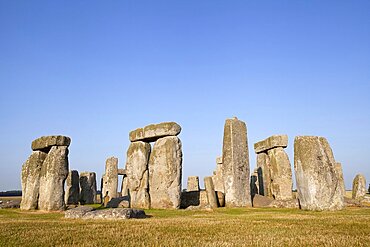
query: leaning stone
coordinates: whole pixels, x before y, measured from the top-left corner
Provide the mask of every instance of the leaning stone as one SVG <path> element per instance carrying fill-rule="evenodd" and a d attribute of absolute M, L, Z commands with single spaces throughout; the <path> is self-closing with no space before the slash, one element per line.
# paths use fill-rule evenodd
<path fill-rule="evenodd" d="M 341 210 L 344 206 L 344 197 L 338 172 L 335 167 L 336 163 L 330 146 L 326 139 L 322 137 L 310 136 L 299 136 L 295 138 L 294 147 L 294 164 L 298 196 L 301 208 L 305 210 L 315 210 L 319 211 L 326 210 Z"/>
<path fill-rule="evenodd" d="M 216 193 L 214 189 L 212 178 L 213 177 L 205 177 L 204 180 L 205 189 L 207 193 L 208 205 L 212 208 L 217 208 L 218 206 Z"/>
<path fill-rule="evenodd" d="M 80 185 L 81 189 L 80 196 L 80 202 L 82 205 L 87 204 L 92 204 L 97 203 L 97 190 L 96 177 L 96 173 L 94 172 L 81 172 L 80 177 Z"/>
<path fill-rule="evenodd" d="M 156 141 L 154 145 L 153 150 L 150 156 L 149 165 L 149 190 L 151 202 L 151 208 L 163 209 L 170 208 L 178 209 L 180 206 L 181 186 L 182 168 L 182 147 L 180 139 L 174 136 L 162 138 Z"/>
<path fill-rule="evenodd" d="M 85 219 L 111 219 L 118 220 L 122 219 L 141 218 L 146 218 L 146 214 L 143 210 L 123 208 L 116 208 L 112 209 L 109 209 L 92 211 L 85 214 L 82 218 Z"/>
<path fill-rule="evenodd" d="M 39 151 L 49 152 L 50 148 L 53 146 L 69 146 L 71 142 L 71 140 L 69 137 L 65 136 L 58 135 L 56 136 L 43 136 L 33 141 L 31 147 L 32 145 L 32 150 L 34 151 L 41 150 Z"/>
<path fill-rule="evenodd" d="M 358 200 L 362 200 L 366 194 L 366 181 L 365 177 L 361 174 L 357 174 L 353 181 L 352 194 L 352 199 Z"/>
<path fill-rule="evenodd" d="M 94 208 L 87 206 L 82 206 L 78 207 L 65 211 L 65 218 L 74 219 L 82 218 L 85 214 L 94 210 Z"/>
<path fill-rule="evenodd" d="M 288 156 L 282 147 L 276 147 L 278 148 L 270 149 L 268 152 L 270 163 L 271 191 L 273 198 L 277 200 L 292 200 L 292 188 L 293 186 L 291 165 Z"/>
<path fill-rule="evenodd" d="M 108 195 L 110 199 L 119 197 L 118 196 L 117 192 L 118 184 L 118 158 L 113 157 L 109 157 L 106 161 L 105 173 L 103 177 L 103 183 L 102 198 L 103 198 L 107 195 Z"/>
<path fill-rule="evenodd" d="M 47 156 L 44 162 L 41 170 L 40 185 L 39 206 L 38 204 L 40 210 L 50 211 L 59 210 L 65 210 L 64 193 L 64 184 L 69 172 L 68 165 L 68 150 L 67 146 L 53 146 Z"/>
<path fill-rule="evenodd" d="M 71 172 L 70 170 L 66 181 L 65 201 L 66 206 L 67 205 L 78 205 L 80 197 L 80 181 L 79 174 L 77 170 L 72 170 Z"/>
<path fill-rule="evenodd" d="M 225 196 L 225 202 L 227 207 L 240 207 L 251 206 L 250 189 L 250 181 L 249 159 L 246 124 L 236 118 L 231 119 L 227 119 L 224 127 L 223 150 L 223 169 Z"/>
<path fill-rule="evenodd" d="M 188 178 L 187 185 L 187 189 L 188 193 L 190 191 L 198 191 L 200 190 L 199 185 L 199 177 L 197 176 L 189 176 Z"/>
<path fill-rule="evenodd" d="M 44 161 L 48 155 L 46 153 L 39 151 L 33 151 L 32 153 L 22 167 L 22 173 L 21 177 L 22 185 L 22 198 L 20 206 L 21 210 L 28 210 L 37 209 L 39 193 L 41 169 Z"/>
<path fill-rule="evenodd" d="M 163 137 L 170 136 L 177 136 L 181 131 L 181 126 L 174 122 L 163 122 L 165 123 L 156 124 L 152 124 L 147 126 L 143 128 L 139 128 L 135 130 L 130 132 L 129 137 L 130 141 L 133 142 L 138 141 L 153 142 Z"/>
<path fill-rule="evenodd" d="M 262 141 L 258 142 L 254 144 L 255 153 L 259 153 L 278 147 L 286 148 L 288 144 L 288 136 L 286 135 L 274 135 Z"/>
<path fill-rule="evenodd" d="M 130 206 L 133 208 L 141 208 L 150 209 L 149 183 L 149 178 L 148 165 L 149 157 L 151 150 L 151 144 L 139 141 L 138 141 L 130 144 L 127 153 L 127 160 L 126 165 L 128 182 L 128 187 L 130 198 Z"/>
<path fill-rule="evenodd" d="M 269 156 L 265 153 L 262 152 L 257 154 L 257 169 L 259 188 L 259 194 L 263 196 L 265 196 L 272 197 L 271 186 L 270 165 L 270 161 Z"/>

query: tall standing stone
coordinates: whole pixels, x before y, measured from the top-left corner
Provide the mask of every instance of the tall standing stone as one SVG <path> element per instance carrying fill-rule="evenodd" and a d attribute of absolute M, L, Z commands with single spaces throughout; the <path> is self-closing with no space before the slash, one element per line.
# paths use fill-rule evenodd
<path fill-rule="evenodd" d="M 336 164 L 332 150 L 326 139 L 322 137 L 310 136 L 296 136 L 294 144 L 294 164 L 299 202 L 302 209 L 307 210 L 339 210 L 344 208 L 344 198 L 343 191 L 341 188 L 339 175 L 335 167 Z"/>
<path fill-rule="evenodd" d="M 111 201 L 111 199 L 116 198 L 118 197 L 117 193 L 118 185 L 118 158 L 113 157 L 109 157 L 106 161 L 105 173 L 103 177 L 103 185 L 102 198 L 104 198 L 107 194 Z"/>
<path fill-rule="evenodd" d="M 41 170 L 43 163 L 47 156 L 47 154 L 43 152 L 39 151 L 33 151 L 27 161 L 23 164 L 22 169 L 22 200 L 20 206 L 21 210 L 26 210 L 37 209 L 38 203 Z"/>
<path fill-rule="evenodd" d="M 128 179 L 127 175 L 124 175 L 122 179 L 121 188 L 121 196 L 124 197 L 129 196 L 128 185 Z"/>
<path fill-rule="evenodd" d="M 49 211 L 56 210 L 65 210 L 64 193 L 64 183 L 68 175 L 68 165 L 68 146 L 53 146 L 47 156 L 42 166 L 41 172 L 40 183 L 39 208 L 41 210 Z"/>
<path fill-rule="evenodd" d="M 80 201 L 82 205 L 87 204 L 92 204 L 97 203 L 97 192 L 96 173 L 94 172 L 81 172 L 80 177 L 80 181 L 79 179 L 81 189 L 80 196 Z"/>
<path fill-rule="evenodd" d="M 345 184 L 344 179 L 342 167 L 341 163 L 337 162 L 336 163 L 335 167 L 338 175 L 339 183 L 340 186 L 343 194 L 344 197 L 346 193 L 345 187 Z"/>
<path fill-rule="evenodd" d="M 224 193 L 224 181 L 222 171 L 222 157 L 217 157 L 216 160 L 216 169 L 213 173 L 213 175 L 212 177 L 215 190 L 220 192 Z"/>
<path fill-rule="evenodd" d="M 217 200 L 217 196 L 214 188 L 213 183 L 212 177 L 205 177 L 204 180 L 205 189 L 207 193 L 207 197 L 209 206 L 212 208 L 217 208 L 218 206 Z"/>
<path fill-rule="evenodd" d="M 187 185 L 187 189 L 188 193 L 190 191 L 198 191 L 200 190 L 199 183 L 199 177 L 197 176 L 189 176 L 188 178 Z"/>
<path fill-rule="evenodd" d="M 182 147 L 180 139 L 174 136 L 160 138 L 155 142 L 152 153 L 151 152 L 149 163 L 149 190 L 151 202 L 151 208 L 156 208 L 160 209 L 171 208 L 178 209 L 180 206 L 181 188 L 182 166 Z"/>
<path fill-rule="evenodd" d="M 366 181 L 365 177 L 361 174 L 357 174 L 353 181 L 352 194 L 352 198 L 356 200 L 359 200 L 363 199 L 366 193 Z"/>
<path fill-rule="evenodd" d="M 238 207 L 251 206 L 250 187 L 250 176 L 249 159 L 246 124 L 236 118 L 231 119 L 227 119 L 224 128 L 223 151 L 223 171 L 225 195 L 225 202 L 227 207 Z"/>
<path fill-rule="evenodd" d="M 135 142 L 131 143 L 128 149 L 127 154 L 126 170 L 128 179 L 127 183 L 130 197 L 130 206 L 133 208 L 150 208 L 149 183 L 149 176 L 148 165 L 149 157 L 151 150 L 151 144 L 140 141 Z"/>
<path fill-rule="evenodd" d="M 264 196 L 271 197 L 272 197 L 271 186 L 270 165 L 270 161 L 268 156 L 267 153 L 258 153 L 257 156 L 257 168 L 259 187 L 259 194 Z"/>
<path fill-rule="evenodd" d="M 67 205 L 78 205 L 80 196 L 80 181 L 79 174 L 77 170 L 70 170 L 68 176 L 66 180 L 65 203 Z"/>

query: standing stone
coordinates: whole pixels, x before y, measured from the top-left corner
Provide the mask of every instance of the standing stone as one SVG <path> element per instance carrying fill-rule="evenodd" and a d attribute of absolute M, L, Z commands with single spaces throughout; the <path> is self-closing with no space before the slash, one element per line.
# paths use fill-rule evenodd
<path fill-rule="evenodd" d="M 27 161 L 23 164 L 22 169 L 22 200 L 20 206 L 21 210 L 26 210 L 37 209 L 39 193 L 41 169 L 44 161 L 48 155 L 46 153 L 39 151 L 33 151 Z"/>
<path fill-rule="evenodd" d="M 277 200 L 292 200 L 292 189 L 293 185 L 292 180 L 292 174 L 291 165 L 288 156 L 282 147 L 278 147 L 273 149 L 268 150 L 268 152 L 270 163 L 271 191 L 273 198 Z"/>
<path fill-rule="evenodd" d="M 97 203 L 97 190 L 96 177 L 96 173 L 94 172 L 81 172 L 80 177 L 80 185 L 81 189 L 80 196 L 80 202 L 82 205 L 87 204 L 92 204 Z"/>
<path fill-rule="evenodd" d="M 249 152 L 248 154 L 247 132 L 246 124 L 236 118 L 231 119 L 227 119 L 224 128 L 223 151 L 223 168 L 225 197 L 225 202 L 227 207 L 240 207 L 251 206 L 250 187 Z"/>
<path fill-rule="evenodd" d="M 339 185 L 340 185 L 343 195 L 344 197 L 346 193 L 345 187 L 345 183 L 344 180 L 342 167 L 341 163 L 337 162 L 335 167 L 337 171 L 339 181 Z"/>
<path fill-rule="evenodd" d="M 257 156 L 257 168 L 259 187 L 259 194 L 264 196 L 271 197 L 272 197 L 271 186 L 270 166 L 270 162 L 269 157 L 266 153 L 258 153 Z"/>
<path fill-rule="evenodd" d="M 47 156 L 42 166 L 41 172 L 40 183 L 39 208 L 41 210 L 49 211 L 56 210 L 65 210 L 64 193 L 64 183 L 68 175 L 68 165 L 68 146 L 53 146 Z"/>
<path fill-rule="evenodd" d="M 182 145 L 179 137 L 163 137 L 156 141 L 154 145 L 153 150 L 150 156 L 149 165 L 149 190 L 151 202 L 151 208 L 156 208 L 160 209 L 171 208 L 178 209 L 180 206 L 181 188 L 182 166 Z"/>
<path fill-rule="evenodd" d="M 366 193 L 366 181 L 365 177 L 361 174 L 357 174 L 353 181 L 352 194 L 352 199 L 359 200 L 363 199 Z"/>
<path fill-rule="evenodd" d="M 80 196 L 80 181 L 79 174 L 77 170 L 72 170 L 71 172 L 70 170 L 66 181 L 65 201 L 66 206 L 67 205 L 78 205 Z"/>
<path fill-rule="evenodd" d="M 193 191 L 198 191 L 200 190 L 199 183 L 199 177 L 197 176 L 190 176 L 188 177 L 187 186 L 187 190 L 188 192 Z"/>
<path fill-rule="evenodd" d="M 103 198 L 107 195 L 107 191 L 110 199 L 116 198 L 118 197 L 117 193 L 118 183 L 118 158 L 113 157 L 109 157 L 106 161 L 105 173 L 103 177 L 103 193 L 102 191 Z"/>
<path fill-rule="evenodd" d="M 224 181 L 222 171 L 222 157 L 217 157 L 216 160 L 216 169 L 213 173 L 213 177 L 212 175 L 215 190 L 224 193 Z"/>
<path fill-rule="evenodd" d="M 130 143 L 127 153 L 126 169 L 128 180 L 128 187 L 130 198 L 130 207 L 135 208 L 143 208 L 147 209 L 150 208 L 149 183 L 148 163 L 151 150 L 151 144 L 140 141 Z"/>
<path fill-rule="evenodd" d="M 215 191 L 214 189 L 212 177 L 205 177 L 204 180 L 205 189 L 207 194 L 208 204 L 211 208 L 217 208 L 218 206 L 217 200 L 217 196 Z"/>
<path fill-rule="evenodd" d="M 253 199 L 254 195 L 259 194 L 258 181 L 258 173 L 256 168 L 255 171 L 252 173 L 250 183 L 250 185 L 251 195 Z"/>
<path fill-rule="evenodd" d="M 124 175 L 122 179 L 121 190 L 121 196 L 124 197 L 129 196 L 128 185 L 128 179 L 127 175 Z"/>
<path fill-rule="evenodd" d="M 344 197 L 342 188 L 341 188 L 339 176 L 335 167 L 336 163 L 330 146 L 326 139 L 322 137 L 310 136 L 296 136 L 294 144 L 294 164 L 299 202 L 302 209 L 307 210 L 339 210 L 344 208 Z"/>

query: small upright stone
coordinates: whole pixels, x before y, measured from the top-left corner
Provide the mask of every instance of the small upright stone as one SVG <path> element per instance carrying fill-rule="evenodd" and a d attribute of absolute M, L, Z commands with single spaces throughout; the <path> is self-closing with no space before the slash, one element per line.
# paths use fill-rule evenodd
<path fill-rule="evenodd" d="M 139 128 L 129 133 L 129 138 L 131 142 L 139 141 L 152 142 L 153 142 L 163 137 L 170 136 L 177 136 L 181 131 L 181 126 L 174 122 L 162 122 L 164 123 L 156 124 L 152 124 L 147 126 L 143 128 Z"/>
<path fill-rule="evenodd" d="M 94 172 L 81 172 L 80 177 L 80 185 L 81 189 L 80 198 L 80 202 L 82 205 L 87 204 L 92 204 L 97 203 L 97 190 L 96 177 L 96 173 Z"/>
<path fill-rule="evenodd" d="M 255 169 L 251 176 L 250 185 L 251 195 L 253 199 L 254 195 L 259 194 L 259 190 L 258 175 L 257 169 Z"/>
<path fill-rule="evenodd" d="M 109 157 L 106 161 L 105 173 L 103 177 L 103 188 L 102 195 L 106 196 L 108 191 L 108 195 L 110 199 L 118 197 L 117 193 L 118 185 L 118 158 L 113 157 Z"/>
<path fill-rule="evenodd" d="M 204 180 L 205 189 L 207 193 L 207 197 L 209 206 L 212 208 L 216 208 L 218 207 L 217 198 L 216 192 L 215 192 L 213 184 L 212 177 L 205 177 Z"/>
<path fill-rule="evenodd" d="M 37 151 L 38 150 L 46 152 L 49 152 L 52 146 L 64 146 L 68 147 L 70 145 L 71 141 L 70 137 L 58 135 L 56 136 L 43 136 L 33 141 L 31 146 L 33 151 Z"/>
<path fill-rule="evenodd" d="M 247 135 L 247 131 L 246 124 L 236 118 L 231 119 L 227 119 L 224 127 L 223 150 L 223 169 L 225 196 L 225 202 L 227 207 L 240 207 L 251 206 L 250 187 L 250 174 Z"/>
<path fill-rule="evenodd" d="M 128 196 L 129 195 L 128 188 L 128 179 L 127 175 L 124 175 L 122 179 L 121 188 L 121 196 L 124 197 Z"/>
<path fill-rule="evenodd" d="M 199 177 L 197 176 L 189 176 L 188 178 L 187 185 L 187 189 L 188 193 L 190 191 L 198 191 L 200 190 L 199 185 Z"/>
<path fill-rule="evenodd" d="M 80 196 L 80 181 L 79 174 L 77 170 L 70 170 L 68 176 L 66 180 L 65 203 L 67 205 L 78 205 Z"/>
<path fill-rule="evenodd" d="M 341 163 L 337 162 L 336 163 L 335 167 L 338 175 L 339 183 L 340 186 L 343 194 L 345 197 L 346 192 L 345 188 L 345 184 L 344 180 L 342 167 Z"/>
<path fill-rule="evenodd" d="M 353 181 L 352 194 L 352 199 L 359 200 L 363 199 L 366 194 L 366 181 L 365 177 L 361 174 L 357 174 Z"/>
<path fill-rule="evenodd" d="M 213 175 L 212 177 L 215 190 L 216 191 L 218 191 L 224 193 L 224 181 L 222 171 L 222 166 L 223 166 L 222 162 L 222 158 L 221 156 L 216 158 L 216 169 L 213 173 Z"/>

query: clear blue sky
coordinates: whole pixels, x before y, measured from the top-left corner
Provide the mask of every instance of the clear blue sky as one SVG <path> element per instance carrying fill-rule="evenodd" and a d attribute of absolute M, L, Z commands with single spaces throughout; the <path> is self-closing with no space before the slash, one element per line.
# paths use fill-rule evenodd
<path fill-rule="evenodd" d="M 118 156 L 120 167 L 124 166 L 129 141 L 128 134 L 130 130 L 152 123 L 175 120 L 184 128 L 180 136 L 183 143 L 183 176 L 185 182 L 188 175 L 210 176 L 215 167 L 215 158 L 221 154 L 224 119 L 236 116 L 247 123 L 251 170 L 256 166 L 253 143 L 274 134 L 284 133 L 289 135 L 288 153 L 293 167 L 293 140 L 296 135 L 319 135 L 327 137 L 337 160 L 342 162 L 347 188 L 351 186 L 353 176 L 362 172 L 370 183 L 370 1 L 195 1 L 13 1 L 0 0 L 0 81 L 1 87 L 0 112 L 0 190 L 20 189 L 20 173 L 22 164 L 30 154 L 32 140 L 42 135 L 63 134 L 72 137 L 70 149 L 70 168 L 97 172 L 99 179 L 103 172 L 106 158 L 110 156 Z"/>

